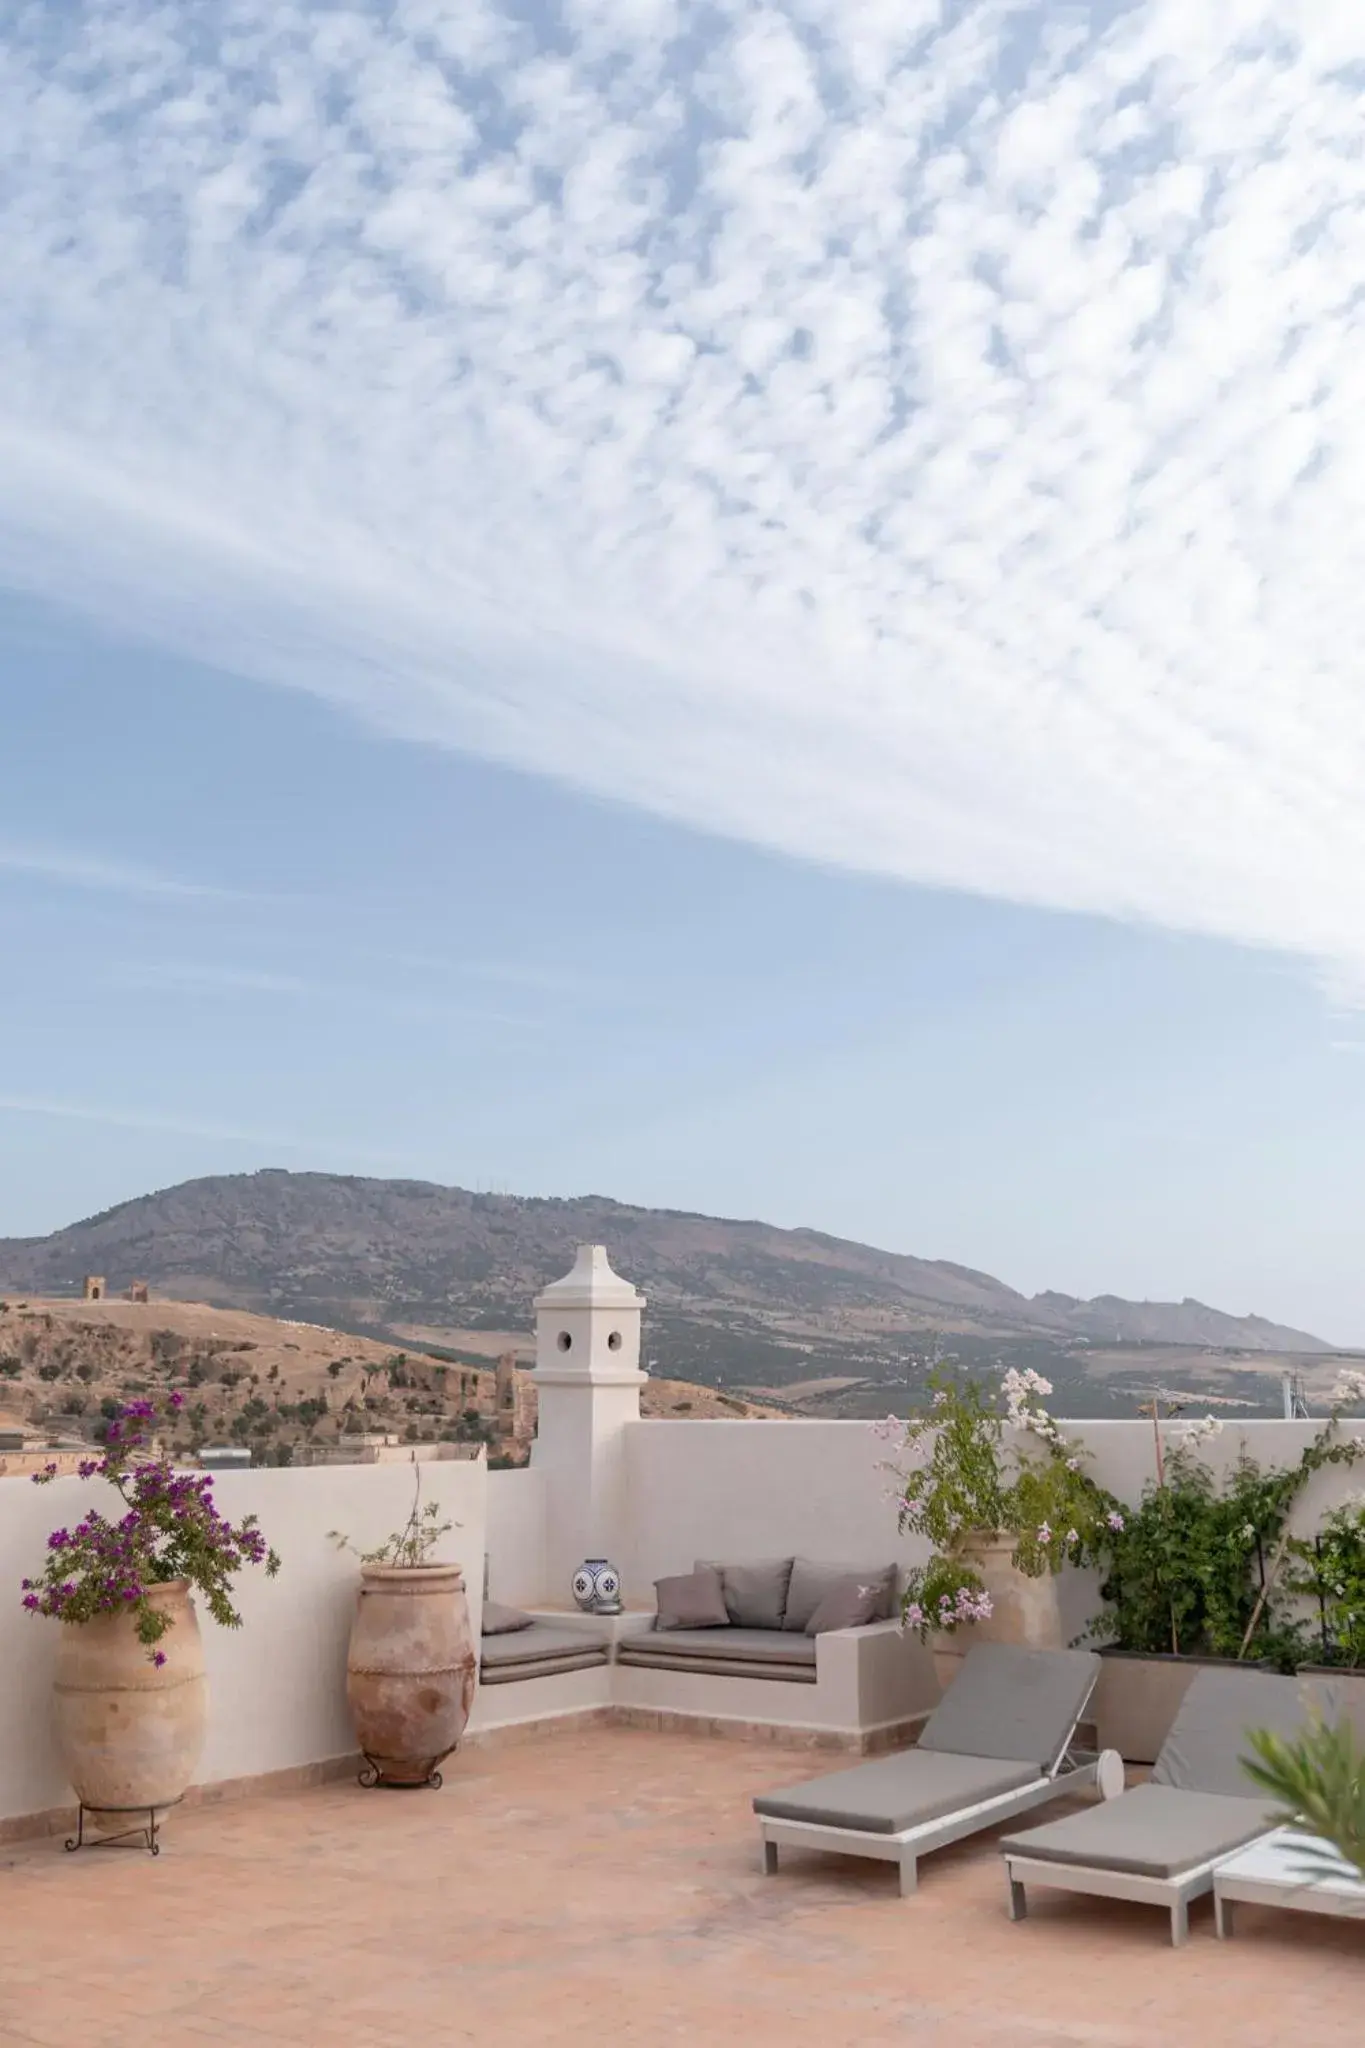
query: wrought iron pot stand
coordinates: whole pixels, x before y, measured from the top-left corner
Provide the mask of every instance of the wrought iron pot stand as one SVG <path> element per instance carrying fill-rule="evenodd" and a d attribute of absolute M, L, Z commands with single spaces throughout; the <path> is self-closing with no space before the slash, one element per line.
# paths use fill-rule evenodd
<path fill-rule="evenodd" d="M 386 1767 L 386 1760 L 362 1752 L 363 1762 L 358 1774 L 358 1783 L 365 1788 L 391 1789 L 395 1790 L 440 1789 L 443 1784 L 443 1777 L 439 1767 L 458 1748 L 458 1744 L 432 1758 L 427 1765 L 424 1776 L 405 1775 L 401 1777 L 390 1776 Z"/>
<path fill-rule="evenodd" d="M 65 1840 L 65 1850 L 72 1853 L 80 1849 L 144 1847 L 153 1857 L 160 1854 L 160 1815 L 180 1803 L 179 1797 L 154 1805 L 88 1807 L 83 1802 L 78 1805 L 78 1824 L 75 1836 Z M 87 1813 L 143 1815 L 143 1820 L 119 1831 L 94 1833 L 88 1839 L 84 1833 Z"/>

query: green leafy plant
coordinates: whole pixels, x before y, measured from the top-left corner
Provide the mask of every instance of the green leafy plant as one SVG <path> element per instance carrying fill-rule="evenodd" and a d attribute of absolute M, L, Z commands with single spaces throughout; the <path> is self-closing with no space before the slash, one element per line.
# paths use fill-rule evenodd
<path fill-rule="evenodd" d="M 875 1427 L 915 1455 L 912 1464 L 895 1466 L 900 1531 L 927 1538 L 935 1552 L 928 1566 L 910 1576 L 901 1606 L 904 1622 L 924 1639 L 931 1631 L 953 1632 L 964 1623 L 990 1618 L 991 1601 L 969 1552 L 983 1540 L 1010 1539 L 1014 1566 L 1032 1578 L 1096 1557 L 1113 1521 L 1122 1520 L 1116 1504 L 1085 1471 L 1083 1453 L 1065 1437 L 1042 1404 L 1052 1385 L 1035 1372 L 1008 1371 L 995 1383 L 980 1381 L 944 1363 L 929 1373 L 930 1404 L 903 1424 L 895 1417 Z"/>
<path fill-rule="evenodd" d="M 359 1555 L 363 1564 L 403 1568 L 418 1568 L 434 1562 L 431 1554 L 443 1536 L 459 1524 L 440 1520 L 441 1511 L 437 1503 L 421 1504 L 421 1465 L 415 1463 L 415 1484 L 412 1510 L 405 1525 L 374 1550 L 357 1553 L 345 1533 L 331 1530 L 329 1536 L 338 1546 Z"/>
<path fill-rule="evenodd" d="M 1313 1601 L 1317 1608 L 1321 1662 L 1355 1669 L 1365 1665 L 1365 1505 L 1358 1497 L 1328 1513 L 1314 1538 L 1290 1540 L 1283 1586 L 1289 1594 Z"/>
<path fill-rule="evenodd" d="M 1365 1877 L 1365 1758 L 1349 1720 L 1332 1724 L 1319 1719 L 1293 1740 L 1262 1729 L 1249 1733 L 1254 1756 L 1243 1760 L 1243 1768 L 1259 1789 L 1270 1794 L 1280 1807 L 1277 1820 L 1319 1838 Z M 1321 1875 L 1334 1864 L 1331 1854 L 1306 1841 L 1303 1852 L 1306 1876 Z"/>
<path fill-rule="evenodd" d="M 1162 1455 L 1158 1477 L 1145 1488 L 1140 1505 L 1110 1526 L 1100 1545 L 1107 1567 L 1101 1590 L 1107 1609 L 1091 1633 L 1104 1635 L 1119 1648 L 1144 1654 L 1184 1654 L 1264 1661 L 1291 1670 L 1305 1657 L 1304 1629 L 1289 1604 L 1295 1590 L 1290 1570 L 1289 1516 L 1308 1479 L 1323 1466 L 1355 1462 L 1365 1451 L 1360 1442 L 1343 1438 L 1335 1412 L 1294 1466 L 1265 1471 L 1244 1450 L 1220 1485 L 1198 1455 L 1199 1446 L 1222 1427 L 1212 1419 L 1186 1426 Z"/>

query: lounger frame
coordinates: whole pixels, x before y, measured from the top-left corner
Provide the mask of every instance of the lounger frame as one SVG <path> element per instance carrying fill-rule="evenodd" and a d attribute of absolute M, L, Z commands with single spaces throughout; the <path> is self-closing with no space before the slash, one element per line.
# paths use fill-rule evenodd
<path fill-rule="evenodd" d="M 1026 1885 L 1162 1906 L 1169 1912 L 1172 1946 L 1183 1946 L 1188 1937 L 1188 1908 L 1191 1901 L 1213 1891 L 1215 1868 L 1240 1850 L 1224 1849 L 1219 1855 L 1165 1878 L 1096 1866 L 1067 1863 L 1005 1851 L 1009 1917 L 1016 1922 L 1027 1917 Z"/>
<path fill-rule="evenodd" d="M 1107 1800 L 1123 1790 L 1123 1763 L 1115 1751 L 1089 1752 L 1074 1750 L 1075 1723 L 1065 1746 L 1049 1772 L 1021 1786 L 893 1834 L 759 1815 L 765 1875 L 777 1874 L 779 1848 L 801 1848 L 898 1864 L 901 1897 L 911 1896 L 917 1889 L 919 1857 L 1071 1793 L 1095 1786 Z"/>

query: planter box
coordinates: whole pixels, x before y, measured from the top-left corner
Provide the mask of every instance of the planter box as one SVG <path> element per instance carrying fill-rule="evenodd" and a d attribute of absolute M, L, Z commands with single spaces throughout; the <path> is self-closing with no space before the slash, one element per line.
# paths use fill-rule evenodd
<path fill-rule="evenodd" d="M 1149 1654 L 1102 1648 L 1100 1675 L 1092 1702 L 1099 1747 L 1116 1749 L 1128 1763 L 1153 1764 L 1196 1673 L 1202 1668 L 1232 1666 L 1236 1660 Z M 1262 1669 L 1263 1665 L 1247 1663 L 1241 1668 Z"/>
<path fill-rule="evenodd" d="M 1351 1667 L 1320 1665 L 1304 1665 L 1299 1667 L 1300 1675 L 1330 1682 L 1346 1716 L 1352 1723 L 1359 1741 L 1365 1746 L 1365 1667 Z"/>

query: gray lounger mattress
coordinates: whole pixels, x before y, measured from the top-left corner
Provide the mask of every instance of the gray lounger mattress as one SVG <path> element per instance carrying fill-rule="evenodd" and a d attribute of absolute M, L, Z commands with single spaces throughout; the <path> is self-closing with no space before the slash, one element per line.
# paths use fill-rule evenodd
<path fill-rule="evenodd" d="M 754 1811 L 762 1818 L 789 1820 L 869 1833 L 896 1834 L 1038 1781 L 1038 1766 L 927 1751 L 920 1747 L 820 1777 L 806 1785 L 754 1798 Z"/>
<path fill-rule="evenodd" d="M 1062 1865 L 1169 1879 L 1230 1853 L 1262 1834 L 1271 1824 L 1263 1800 L 1190 1791 L 1147 1782 L 1104 1805 L 1092 1807 L 1002 1840 L 1002 1853 Z"/>

